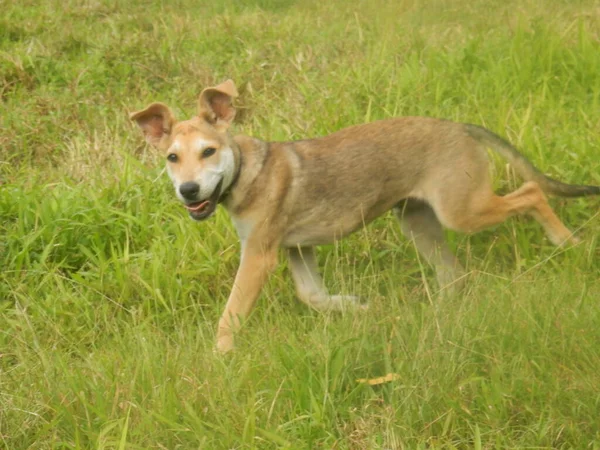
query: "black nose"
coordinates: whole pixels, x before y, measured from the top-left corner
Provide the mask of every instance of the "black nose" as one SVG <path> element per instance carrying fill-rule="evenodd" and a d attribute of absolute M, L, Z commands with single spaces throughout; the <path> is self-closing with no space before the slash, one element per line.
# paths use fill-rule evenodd
<path fill-rule="evenodd" d="M 179 191 L 180 193 L 185 199 L 190 200 L 196 200 L 196 197 L 199 191 L 199 186 L 197 183 L 193 182 L 185 182 L 179 186 Z"/>

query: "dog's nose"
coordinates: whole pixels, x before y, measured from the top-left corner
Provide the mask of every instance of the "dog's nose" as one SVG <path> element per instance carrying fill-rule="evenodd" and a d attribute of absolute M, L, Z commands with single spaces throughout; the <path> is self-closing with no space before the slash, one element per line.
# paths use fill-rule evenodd
<path fill-rule="evenodd" d="M 190 200 L 195 200 L 200 188 L 198 184 L 194 182 L 185 182 L 179 186 L 179 192 L 185 199 Z"/>

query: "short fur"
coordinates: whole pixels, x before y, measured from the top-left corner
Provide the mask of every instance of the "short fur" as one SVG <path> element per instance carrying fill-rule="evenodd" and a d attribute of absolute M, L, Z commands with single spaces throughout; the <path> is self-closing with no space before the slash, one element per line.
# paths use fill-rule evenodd
<path fill-rule="evenodd" d="M 266 142 L 242 135 L 233 137 L 227 132 L 235 116 L 233 101 L 238 91 L 229 79 L 218 86 L 205 89 L 200 95 L 198 117 L 177 123 L 167 105 L 156 103 L 131 115 L 143 131 L 148 142 L 169 154 L 168 171 L 177 192 L 193 219 L 202 220 L 212 215 L 218 203 L 222 203 L 231 215 L 241 241 L 241 260 L 231 293 L 218 326 L 217 348 L 224 352 L 232 349 L 234 331 L 251 310 L 269 273 L 276 265 L 278 247 L 287 248 L 291 272 L 300 300 L 319 310 L 336 310 L 358 305 L 354 296 L 328 295 L 319 275 L 313 246 L 328 243 L 352 233 L 388 210 L 393 210 L 400 221 L 403 233 L 413 241 L 421 254 L 435 267 L 440 287 L 457 286 L 464 272 L 445 242 L 443 227 L 462 232 L 475 232 L 499 223 L 516 214 L 529 214 L 543 226 L 550 240 L 557 245 L 577 240 L 550 208 L 544 193 L 570 197 L 600 194 L 600 186 L 570 186 L 545 176 L 505 140 L 478 126 L 422 117 L 402 117 L 350 127 L 324 137 L 291 142 Z M 519 189 L 505 196 L 497 196 L 492 190 L 485 148 L 491 148 L 507 159 L 526 181 Z"/>

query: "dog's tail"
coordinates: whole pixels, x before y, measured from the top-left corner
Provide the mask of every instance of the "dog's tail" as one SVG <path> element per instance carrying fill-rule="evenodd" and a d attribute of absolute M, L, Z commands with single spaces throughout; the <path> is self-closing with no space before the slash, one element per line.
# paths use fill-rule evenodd
<path fill-rule="evenodd" d="M 491 148 L 505 158 L 515 168 L 516 172 L 526 180 L 536 181 L 545 193 L 565 197 L 576 197 L 594 195 L 600 195 L 600 186 L 582 185 L 572 185 L 564 183 L 549 177 L 541 172 L 514 147 L 504 139 L 484 128 L 476 125 L 469 124 L 465 124 L 467 133 L 473 138 L 479 142 Z"/>

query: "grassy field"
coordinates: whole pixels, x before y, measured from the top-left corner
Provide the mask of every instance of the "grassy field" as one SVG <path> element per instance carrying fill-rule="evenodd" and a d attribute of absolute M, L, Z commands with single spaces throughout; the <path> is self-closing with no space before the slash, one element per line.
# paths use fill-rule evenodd
<path fill-rule="evenodd" d="M 321 135 L 349 125 L 397 115 L 427 115 L 484 125 L 513 141 L 542 171 L 566 181 L 600 185 L 600 8 L 593 0 L 411 1 L 176 0 L 169 2 L 105 0 L 0 0 L 0 449 L 270 449 L 478 449 L 521 448 L 600 449 L 600 224 L 598 199 L 551 200 L 559 215 L 584 241 L 579 247 L 553 248 L 536 223 L 520 218 L 474 236 L 449 233 L 450 241 L 471 274 L 463 296 L 441 299 L 429 268 L 423 265 L 390 214 L 340 243 L 319 249 L 319 258 L 330 292 L 357 293 L 372 305 L 367 313 L 322 315 L 299 305 L 283 259 L 238 338 L 236 353 L 222 357 L 213 353 L 216 322 L 229 292 L 238 261 L 238 239 L 224 210 L 200 225 L 191 221 L 174 197 L 163 168 L 165 159 L 147 146 L 126 115 L 153 101 L 166 102 L 180 118 L 192 116 L 200 89 L 232 77 L 240 89 L 237 131 L 266 139 L 283 140 Z M 508 189 L 520 183 L 500 160 L 495 164 L 498 189 Z M 375 387 L 356 381 L 396 373 L 396 380 Z"/>

